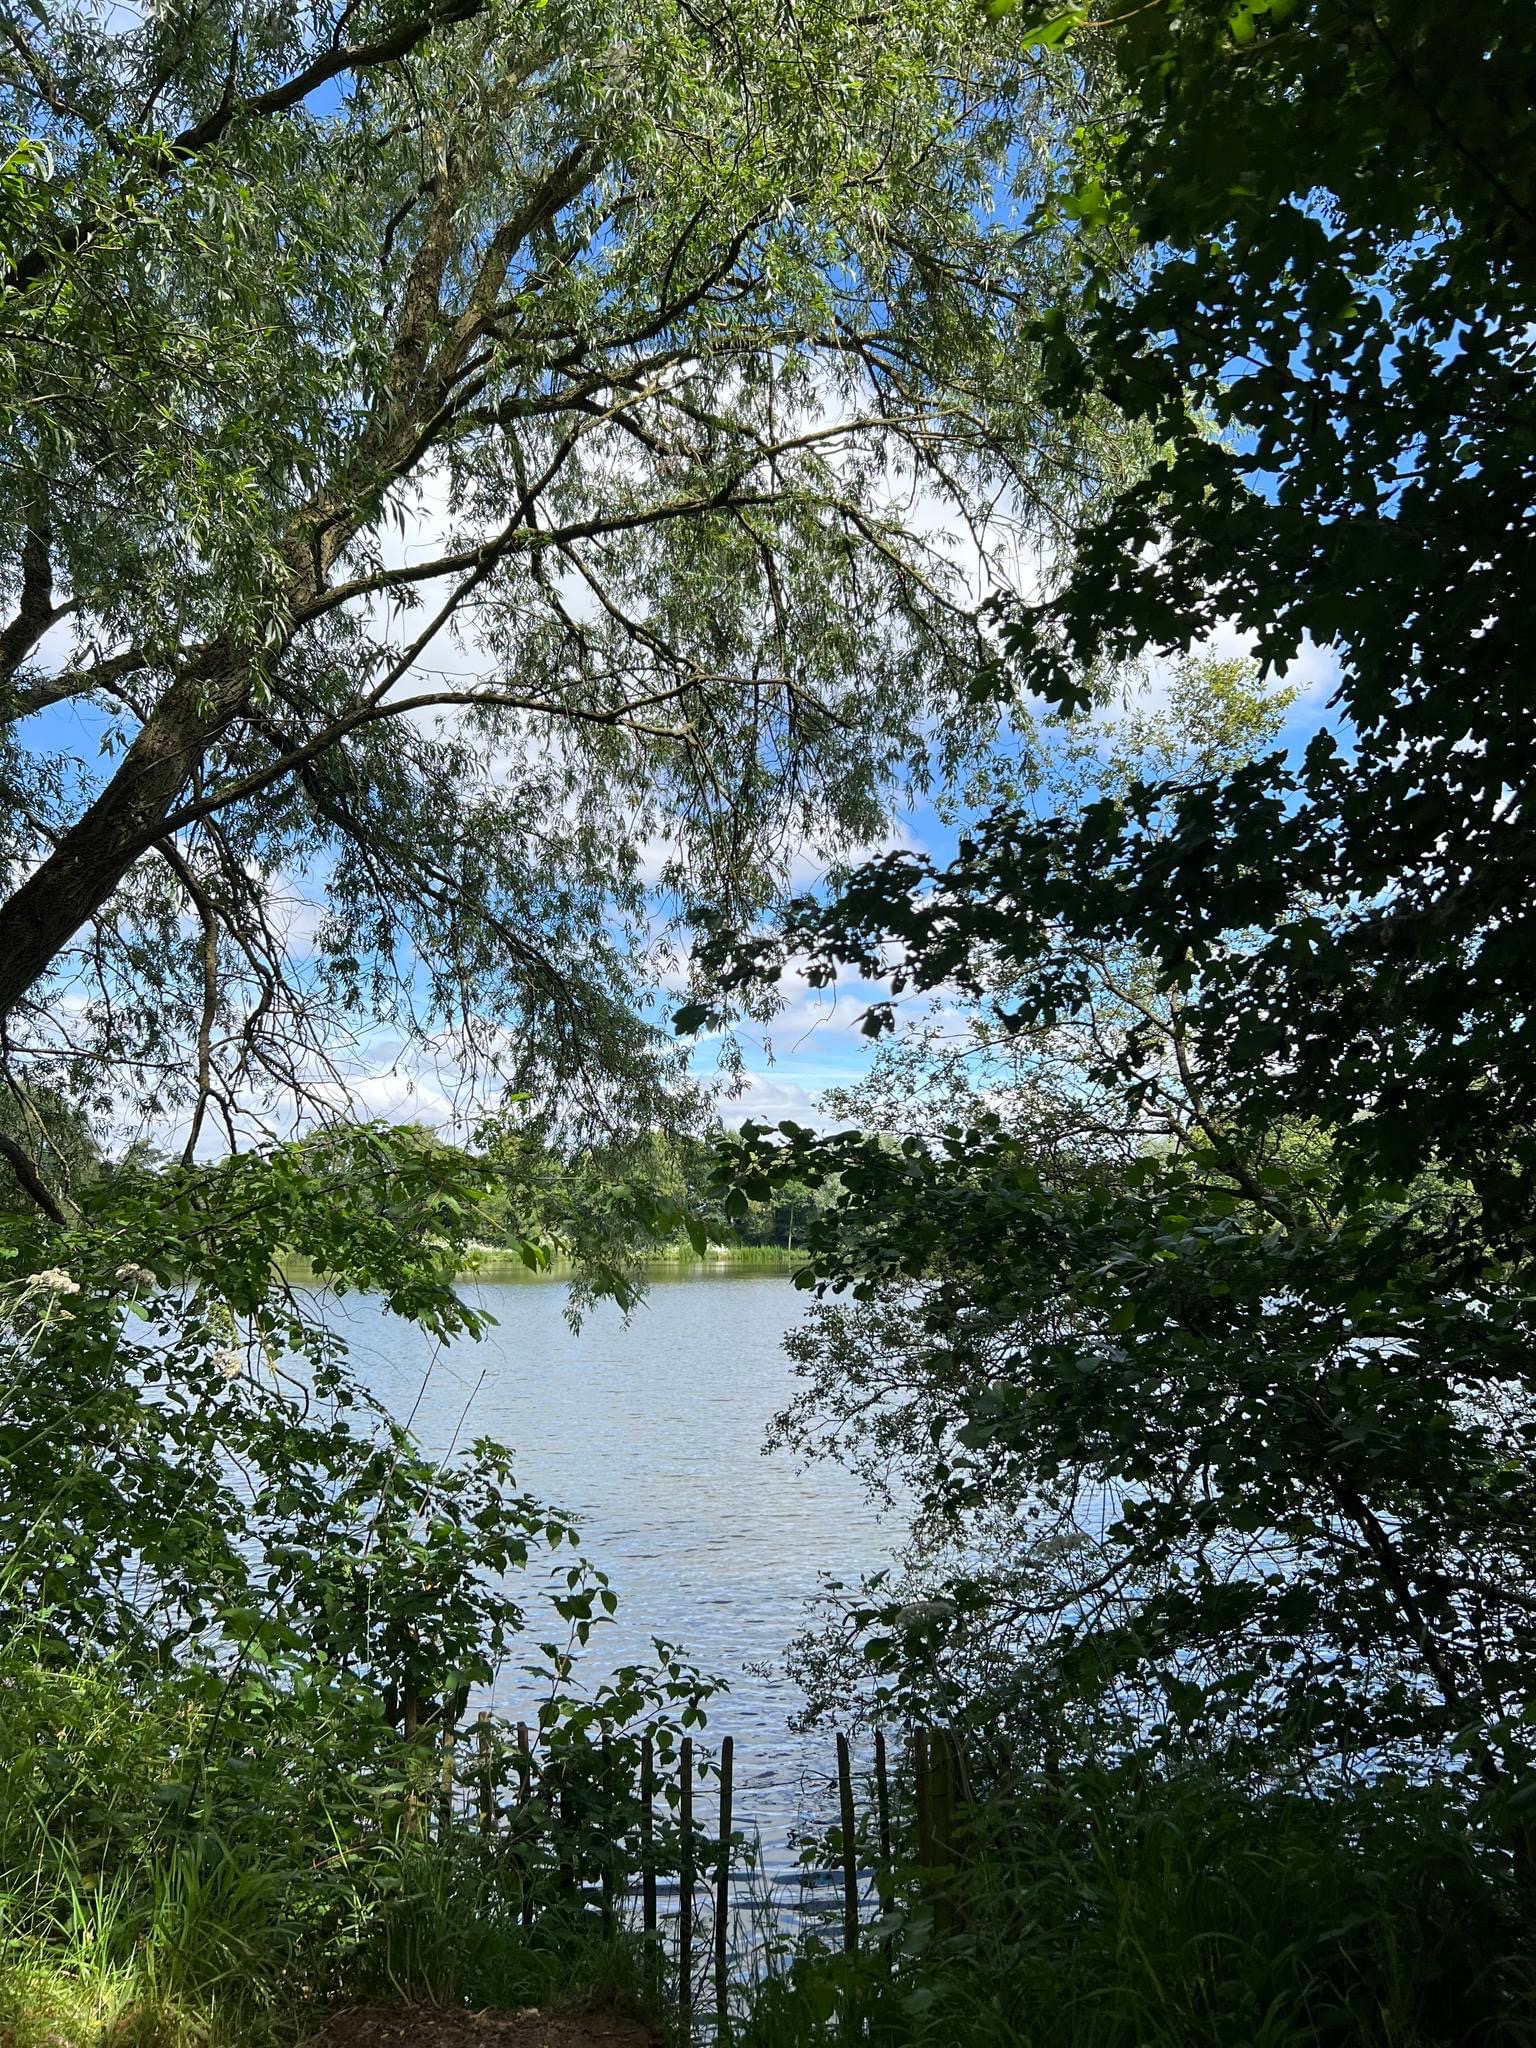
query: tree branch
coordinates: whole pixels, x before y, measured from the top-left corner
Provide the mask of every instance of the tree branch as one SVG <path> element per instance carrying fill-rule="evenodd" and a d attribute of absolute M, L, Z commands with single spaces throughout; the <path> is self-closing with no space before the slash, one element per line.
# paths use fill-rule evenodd
<path fill-rule="evenodd" d="M 74 608 L 70 605 L 55 608 L 52 601 L 53 583 L 51 556 L 51 534 L 45 522 L 28 524 L 21 551 L 22 583 L 16 615 L 0 634 L 0 679 L 10 675 L 53 623 Z"/>
<path fill-rule="evenodd" d="M 146 163 L 151 180 L 162 183 L 215 145 L 238 119 L 262 119 L 293 110 L 323 86 L 348 73 L 366 70 L 404 57 L 439 30 L 470 20 L 484 11 L 486 0 L 444 0 L 424 14 L 411 17 L 389 34 L 368 42 L 330 48 L 284 82 L 263 92 L 241 97 L 227 91 L 214 112 L 162 145 Z M 42 279 L 59 260 L 77 254 L 94 233 L 98 220 L 90 217 L 61 229 L 48 245 L 38 245 L 16 259 L 0 277 L 0 288 L 23 291 Z"/>
<path fill-rule="evenodd" d="M 63 1209 L 43 1180 L 35 1163 L 21 1146 L 6 1133 L 0 1131 L 0 1154 L 9 1164 L 22 1189 L 53 1223 L 61 1228 L 67 1228 L 69 1220 Z"/>
<path fill-rule="evenodd" d="M 99 689 L 108 689 L 119 680 L 149 666 L 143 650 L 133 649 L 98 662 L 89 668 L 68 670 L 52 677 L 41 677 L 23 685 L 13 685 L 0 705 L 0 725 L 7 724 L 59 702 L 88 695 Z M 72 605 L 56 609 L 53 622 L 73 609 Z"/>
<path fill-rule="evenodd" d="M 217 1015 L 219 992 L 218 969 L 218 924 L 214 903 L 171 838 L 160 841 L 157 848 L 194 905 L 202 929 L 203 987 L 196 1046 L 197 1068 L 197 1093 L 189 1134 L 181 1157 L 184 1168 L 192 1163 L 208 1105 L 214 1094 L 212 1070 L 212 1034 Z"/>

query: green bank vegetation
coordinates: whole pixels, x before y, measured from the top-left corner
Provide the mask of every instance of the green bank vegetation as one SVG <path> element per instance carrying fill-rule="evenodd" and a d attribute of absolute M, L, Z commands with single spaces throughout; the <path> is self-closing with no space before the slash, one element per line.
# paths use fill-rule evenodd
<path fill-rule="evenodd" d="M 460 1166 L 467 1209 L 460 1223 L 466 1272 L 494 1278 L 560 1278 L 581 1302 L 601 1294 L 631 1306 L 648 1274 L 669 1268 L 701 1266 L 793 1271 L 799 1263 L 798 1245 L 815 1215 L 834 1198 L 834 1190 L 788 1184 L 761 1201 L 729 1205 L 715 1185 L 722 1139 L 648 1130 L 616 1142 L 569 1147 L 554 1133 L 518 1113 L 483 1124 L 467 1151 L 418 1126 L 396 1125 L 392 1142 Z M 312 1267 L 288 1257 L 284 1268 L 293 1278 L 318 1278 Z"/>
<path fill-rule="evenodd" d="M 1486 2045 L 1529 2041 L 1536 1797 L 1531 1182 L 1536 1153 L 1530 527 L 1536 315 L 1536 39 L 1514 0 L 1192 0 L 1057 8 L 961 3 L 373 7 L 41 9 L 0 37 L 0 580 L 0 1146 L 15 1192 L 0 1218 L 0 2023 L 37 2048 L 292 2038 L 325 2006 L 385 1989 L 467 2003 L 636 1986 L 633 1955 L 569 1909 L 527 1935 L 485 1859 L 442 1852 L 419 1824 L 425 1742 L 509 1661 L 536 1672 L 550 1741 L 669 1739 L 704 1712 L 711 1686 L 666 1647 L 592 1706 L 578 1655 L 618 1596 L 492 1442 L 437 1464 L 362 1392 L 287 1262 L 450 1341 L 482 1326 L 453 1283 L 487 1240 L 628 1302 L 658 1248 L 789 1241 L 818 1306 L 795 1343 L 806 1384 L 778 1431 L 919 1499 L 910 1553 L 795 1648 L 814 1715 L 955 1727 L 970 1795 L 940 1902 L 900 1828 L 888 1946 L 802 1956 L 740 2020 L 755 2041 Z M 791 976 L 884 984 L 867 1020 L 882 1049 L 830 1136 L 788 1126 L 715 1141 L 678 1035 L 770 1020 Z M 492 1105 L 465 1151 L 366 1119 L 366 1069 L 395 1066 Z M 1225 632 L 1272 665 L 1324 651 L 1337 690 L 1305 750 L 1281 747 L 1285 701 L 1209 644 Z M 904 789 L 965 820 L 953 854 L 860 857 Z M 791 895 L 807 849 L 826 885 Z"/>
<path fill-rule="evenodd" d="M 641 1272 L 655 1276 L 675 1269 L 722 1271 L 754 1270 L 793 1273 L 802 1261 L 791 1247 L 769 1244 L 712 1243 L 702 1254 L 687 1240 L 660 1245 L 646 1254 Z M 468 1271 L 499 1279 L 534 1278 L 520 1254 L 494 1244 L 474 1247 Z M 579 1270 L 570 1255 L 555 1253 L 540 1271 L 564 1279 L 576 1278 Z"/>

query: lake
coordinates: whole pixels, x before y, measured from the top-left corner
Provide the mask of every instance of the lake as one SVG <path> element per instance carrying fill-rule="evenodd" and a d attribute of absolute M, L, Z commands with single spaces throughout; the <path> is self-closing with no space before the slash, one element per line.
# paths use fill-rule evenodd
<path fill-rule="evenodd" d="M 735 1736 L 739 1823 L 759 1828 L 769 1869 L 782 1868 L 789 1834 L 803 1820 L 832 1818 L 822 1789 L 831 1766 L 832 1734 L 795 1738 L 786 1727 L 802 1696 L 779 1672 L 766 1676 L 753 1665 L 777 1667 L 825 1572 L 850 1582 L 885 1562 L 901 1526 L 877 1515 L 851 1476 L 832 1464 L 801 1467 L 786 1453 L 762 1454 L 765 1427 L 796 1386 L 781 1340 L 809 1305 L 781 1271 L 659 1268 L 646 1299 L 627 1324 L 611 1303 L 598 1305 L 574 1334 L 564 1319 L 566 1288 L 560 1280 L 466 1280 L 464 1296 L 496 1316 L 497 1326 L 482 1342 L 441 1348 L 366 1302 L 341 1302 L 333 1310 L 362 1381 L 437 1454 L 483 1433 L 515 1448 L 518 1483 L 581 1518 L 583 1547 L 609 1575 L 621 1601 L 617 1620 L 594 1634 L 584 1667 L 593 1679 L 626 1662 L 651 1660 L 651 1636 L 663 1636 L 732 1688 L 713 1703 L 707 1740 Z M 534 1700 L 510 1671 L 500 1679 L 491 1703 L 514 1716 L 531 1711 Z"/>

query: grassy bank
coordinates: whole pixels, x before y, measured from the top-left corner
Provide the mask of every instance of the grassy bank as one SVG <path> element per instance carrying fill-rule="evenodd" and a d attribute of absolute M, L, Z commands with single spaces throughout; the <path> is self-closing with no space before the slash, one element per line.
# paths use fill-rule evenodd
<path fill-rule="evenodd" d="M 730 1272 L 748 1270 L 793 1273 L 803 1262 L 803 1255 L 795 1250 L 773 1245 L 713 1246 L 702 1256 L 685 1240 L 649 1251 L 641 1263 L 644 1271 Z M 468 1272 L 493 1273 L 498 1277 L 534 1277 L 516 1251 L 489 1245 L 478 1248 Z M 558 1276 L 573 1272 L 572 1260 L 561 1254 L 555 1254 L 545 1272 Z"/>
<path fill-rule="evenodd" d="M 343 1703 L 275 1692 L 254 1679 L 222 1699 L 179 1685 L 125 1687 L 108 1672 L 51 1672 L 13 1662 L 3 1673 L 7 1711 L 0 1737 L 0 2035 L 9 2048 L 285 2048 L 337 2007 L 380 1998 L 422 2000 L 465 2009 L 592 2004 L 643 2015 L 651 2009 L 637 1951 L 550 1891 L 532 1927 L 521 1924 L 519 1883 L 527 1873 L 470 1826 L 433 1839 L 437 1760 Z"/>
<path fill-rule="evenodd" d="M 1172 1784 L 1085 1773 L 1040 1796 L 994 1803 L 964 1841 L 962 1878 L 945 1891 L 930 1872 L 898 1871 L 895 1914 L 853 1957 L 814 1944 L 737 1999 L 733 2047 L 1000 2048 L 1529 2048 L 1536 2039 L 1536 1997 L 1522 1908 L 1507 1868 L 1466 1830 L 1452 1801 L 1424 1788 L 1378 1787 L 1327 1800 L 1249 1798 L 1204 1779 Z M 0 1941 L 0 2025 L 9 2048 L 288 2048 L 337 2007 L 388 1997 L 464 2011 L 597 2007 L 638 2017 L 674 2038 L 632 1941 L 603 1937 L 596 1914 L 545 1908 L 534 1928 L 522 1927 L 504 1874 L 466 1837 L 444 1846 L 387 1826 L 374 1837 L 288 1843 L 209 1808 L 200 1827 L 171 1829 L 110 1784 L 102 1788 L 121 1847 L 100 1857 L 65 1818 L 5 1799 L 6 1854 L 27 1854 L 28 1876 L 11 1884 Z M 718 2033 L 704 1992 L 692 2040 L 715 2048 Z M 93 1810 L 82 1784 L 70 1815 Z"/>
<path fill-rule="evenodd" d="M 761 1272 L 793 1275 L 804 1261 L 800 1252 L 773 1245 L 714 1247 L 701 1257 L 686 1240 L 648 1252 L 639 1269 L 646 1276 L 656 1278 Z M 532 1271 L 515 1250 L 491 1245 L 477 1246 L 460 1269 L 460 1277 L 529 1282 L 571 1278 L 577 1270 L 573 1261 L 563 1254 L 552 1255 L 547 1266 Z M 313 1268 L 303 1259 L 288 1257 L 281 1262 L 284 1278 L 304 1286 L 314 1282 Z"/>
<path fill-rule="evenodd" d="M 465 2011 L 538 2009 L 632 2014 L 655 2026 L 660 2020 L 633 1943 L 603 1937 L 590 1925 L 525 1931 L 499 1923 L 486 1900 L 469 1896 L 461 1875 L 428 1858 L 400 1873 L 402 1888 L 390 1904 L 389 1927 L 366 1967 L 340 1957 L 300 1983 L 287 1977 L 294 1930 L 250 1923 L 267 1875 L 221 1844 L 209 1868 L 168 1873 L 150 1912 L 138 1910 L 125 1894 L 75 1898 L 51 1937 L 0 1934 L 0 2035 L 10 2048 L 291 2048 L 311 2035 L 331 2013 L 376 1999 Z"/>
<path fill-rule="evenodd" d="M 992 1800 L 958 1835 L 959 1875 L 906 1872 L 886 1942 L 866 1940 L 859 1954 L 809 1953 L 760 1991 L 736 2037 L 736 2048 L 808 2048 L 839 2035 L 880 2048 L 1530 2048 L 1536 2041 L 1536 1979 L 1528 1933 L 1529 1909 L 1498 1835 L 1481 1835 L 1445 1790 L 1387 1782 L 1317 1797 L 1250 1793 L 1205 1774 L 1170 1780 L 1130 1770 L 1081 1773 Z"/>

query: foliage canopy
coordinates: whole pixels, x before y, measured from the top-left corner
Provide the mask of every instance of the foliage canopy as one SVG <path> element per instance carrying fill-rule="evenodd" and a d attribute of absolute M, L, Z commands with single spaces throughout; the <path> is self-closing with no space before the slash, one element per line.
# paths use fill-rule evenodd
<path fill-rule="evenodd" d="M 1103 773 L 1089 801 L 1001 804 L 946 861 L 892 854 L 767 935 L 709 934 L 725 982 L 772 976 L 792 952 L 823 982 L 841 967 L 974 1003 L 1025 1063 L 1074 1045 L 1079 1129 L 1053 1151 L 1036 1097 L 972 1098 L 945 1128 L 891 1145 L 866 1134 L 746 1133 L 736 1167 L 740 1191 L 836 1171 L 845 1193 L 818 1229 L 810 1279 L 867 1301 L 888 1382 L 933 1422 L 929 1503 L 1006 1506 L 1003 1564 L 914 1615 L 877 1602 L 861 1615 L 875 1667 L 917 1699 L 971 1671 L 981 1722 L 1004 1700 L 1041 1741 L 1071 1703 L 1073 1743 L 1209 1752 L 1262 1782 L 1398 1769 L 1482 1785 L 1521 1842 L 1530 1761 L 1532 1340 L 1531 775 L 1529 528 L 1533 444 L 1532 26 L 1523 9 L 1202 5 L 1138 8 L 1105 28 L 1130 79 L 1130 111 L 1117 133 L 1085 132 L 1060 203 L 1135 251 L 1118 270 L 1087 237 L 1084 329 L 1040 322 L 1053 400 L 1068 411 L 1108 399 L 1148 425 L 1162 455 L 1080 524 L 1058 590 L 1011 612 L 1003 633 L 1024 683 L 1080 716 L 1095 662 L 1177 653 L 1227 623 L 1276 661 L 1314 640 L 1337 660 L 1335 718 L 1296 761 L 1268 750 L 1192 772 Z M 1135 966 L 1134 1000 L 1103 1028 L 1105 961 Z"/>
<path fill-rule="evenodd" d="M 936 729 L 956 759 L 986 719 L 961 707 L 984 647 L 973 564 L 949 540 L 964 528 L 998 579 L 1092 487 L 1079 427 L 1039 410 L 1029 318 L 1052 295 L 1053 232 L 1027 232 L 1060 121 L 1038 56 L 1010 51 L 957 0 L 730 9 L 455 0 L 422 8 L 158 10 L 136 24 L 69 7 L 8 30 L 0 51 L 0 123 L 9 128 L 0 306 L 3 472 L 5 901 L 0 904 L 0 1002 L 8 1061 L 82 1093 L 130 1094 L 230 1136 L 253 1100 L 346 1100 L 357 1032 L 434 1043 L 447 1073 L 514 1075 L 589 1127 L 668 1115 L 666 1042 L 637 1019 L 680 894 L 749 913 L 775 898 L 792 848 L 845 849 L 876 834 L 890 777 L 922 769 Z"/>

